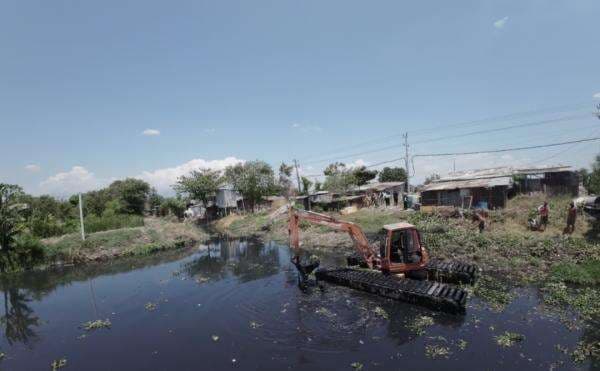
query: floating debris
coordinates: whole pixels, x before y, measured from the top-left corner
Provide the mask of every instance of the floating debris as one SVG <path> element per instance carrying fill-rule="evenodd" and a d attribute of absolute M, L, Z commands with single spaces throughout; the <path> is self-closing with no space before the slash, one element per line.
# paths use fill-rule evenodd
<path fill-rule="evenodd" d="M 457 343 L 458 348 L 461 350 L 465 350 L 468 344 L 468 342 L 463 339 L 459 339 Z"/>
<path fill-rule="evenodd" d="M 582 341 L 577 344 L 577 346 L 571 354 L 571 356 L 574 362 L 579 363 L 583 362 L 589 358 L 596 359 L 600 359 L 600 341 L 591 343 L 586 343 Z"/>
<path fill-rule="evenodd" d="M 6 356 L 7 355 L 3 352 L 0 352 L 0 361 L 4 359 Z"/>
<path fill-rule="evenodd" d="M 375 314 L 385 319 L 389 319 L 389 315 L 388 314 L 382 307 L 378 306 L 374 308 L 373 311 Z"/>
<path fill-rule="evenodd" d="M 251 321 L 249 325 L 251 329 L 257 329 L 263 326 L 264 325 L 254 321 Z"/>
<path fill-rule="evenodd" d="M 349 365 L 355 370 L 359 371 L 363 369 L 363 364 L 359 362 L 354 362 Z"/>
<path fill-rule="evenodd" d="M 517 342 L 523 341 L 525 337 L 523 335 L 516 333 L 512 333 L 507 331 L 503 334 L 495 337 L 497 344 L 503 347 L 511 347 Z"/>
<path fill-rule="evenodd" d="M 150 302 L 149 302 L 145 304 L 145 309 L 148 311 L 153 311 L 157 308 L 157 304 Z"/>
<path fill-rule="evenodd" d="M 109 328 L 111 327 L 111 323 L 109 319 L 103 320 L 99 319 L 94 321 L 89 321 L 82 324 L 83 328 L 87 331 L 89 331 L 104 328 Z"/>
<path fill-rule="evenodd" d="M 421 316 L 417 318 L 412 322 L 412 323 L 407 326 L 407 328 L 416 334 L 420 336 L 424 334 L 425 332 L 425 328 L 430 326 L 434 324 L 434 321 L 432 317 L 428 316 Z"/>
<path fill-rule="evenodd" d="M 435 345 L 427 345 L 425 351 L 426 356 L 434 359 L 442 357 L 447 358 L 451 353 L 448 347 L 446 347 Z"/>
<path fill-rule="evenodd" d="M 315 311 L 316 315 L 317 314 L 328 317 L 334 317 L 337 315 L 328 309 L 324 307 L 321 307 L 317 309 Z"/>
<path fill-rule="evenodd" d="M 76 338 L 79 340 L 81 340 L 86 338 L 87 336 L 86 334 L 82 334 Z"/>
<path fill-rule="evenodd" d="M 210 279 L 211 278 L 199 275 L 195 278 L 196 283 L 201 284 L 205 283 L 210 281 Z"/>
<path fill-rule="evenodd" d="M 215 335 L 212 335 L 211 337 L 214 342 L 217 342 L 219 340 L 219 336 Z"/>
<path fill-rule="evenodd" d="M 66 366 L 67 364 L 67 360 L 66 358 L 62 358 L 58 360 L 54 360 L 51 364 L 51 367 L 53 371 L 55 371 Z"/>

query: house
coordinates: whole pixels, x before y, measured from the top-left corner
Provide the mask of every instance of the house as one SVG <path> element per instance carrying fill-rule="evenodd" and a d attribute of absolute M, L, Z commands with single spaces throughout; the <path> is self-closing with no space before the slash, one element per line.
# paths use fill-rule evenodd
<path fill-rule="evenodd" d="M 421 202 L 423 206 L 433 206 L 437 205 L 454 206 L 466 208 L 474 207 L 491 209 L 505 207 L 508 198 L 520 193 L 541 192 L 551 195 L 566 194 L 577 197 L 579 188 L 579 176 L 567 166 L 543 166 L 522 168 L 504 167 L 456 172 L 445 177 L 423 186 L 421 190 Z"/>
<path fill-rule="evenodd" d="M 404 182 L 374 182 L 376 183 L 371 183 L 359 188 L 358 193 L 365 195 L 374 195 L 377 199 L 377 197 L 381 197 L 382 194 L 386 194 L 390 195 L 393 204 L 397 205 L 402 202 L 402 195 L 405 191 L 406 183 Z"/>
<path fill-rule="evenodd" d="M 218 188 L 215 197 L 215 205 L 222 213 L 226 214 L 233 209 L 243 208 L 243 198 L 239 192 L 234 189 L 233 185 L 229 184 L 225 184 Z"/>

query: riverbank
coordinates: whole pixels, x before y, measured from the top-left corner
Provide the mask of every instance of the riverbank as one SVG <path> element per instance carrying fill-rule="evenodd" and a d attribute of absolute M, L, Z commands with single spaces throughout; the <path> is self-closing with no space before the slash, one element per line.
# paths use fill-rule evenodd
<path fill-rule="evenodd" d="M 484 233 L 479 233 L 478 228 L 469 215 L 453 216 L 439 211 L 425 212 L 406 211 L 395 208 L 380 209 L 372 208 L 361 209 L 355 213 L 343 216 L 338 213 L 329 213 L 334 217 L 358 224 L 369 238 L 374 238 L 383 225 L 403 221 L 413 224 L 421 231 L 424 244 L 432 256 L 444 259 L 454 259 L 477 264 L 486 272 L 509 277 L 514 283 L 539 283 L 553 277 L 569 283 L 584 284 L 600 284 L 600 241 L 591 235 L 593 231 L 582 217 L 578 220 L 576 232 L 570 236 L 563 235 L 564 219 L 562 215 L 570 200 L 566 196 L 549 199 L 551 210 L 557 210 L 551 214 L 549 227 L 544 232 L 530 231 L 527 227 L 527 220 L 530 216 L 530 210 L 542 201 L 540 196 L 533 197 L 523 196 L 511 200 L 505 210 L 491 212 Z M 242 216 L 230 216 L 212 224 L 217 231 L 234 238 L 253 236 L 266 240 L 287 241 L 287 213 L 270 222 L 267 212 Z M 354 243 L 346 233 L 301 222 L 301 245 L 313 248 L 342 248 L 351 251 Z"/>
<path fill-rule="evenodd" d="M 94 261 L 102 261 L 127 256 L 147 255 L 159 251 L 169 250 L 191 246 L 198 242 L 204 241 L 210 238 L 209 234 L 193 224 L 183 223 L 162 218 L 149 217 L 144 219 L 144 227 L 126 228 L 106 231 L 89 234 L 85 241 L 81 241 L 81 236 L 77 233 L 42 240 L 45 254 L 45 261 L 49 263 L 82 263 Z"/>

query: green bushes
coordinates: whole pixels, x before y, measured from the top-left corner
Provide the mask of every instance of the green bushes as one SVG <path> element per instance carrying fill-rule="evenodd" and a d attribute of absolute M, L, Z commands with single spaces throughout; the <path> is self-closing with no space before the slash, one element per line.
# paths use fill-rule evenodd
<path fill-rule="evenodd" d="M 596 260 L 591 260 L 581 264 L 567 263 L 559 263 L 552 267 L 551 274 L 551 278 L 554 280 L 577 284 L 596 284 L 600 283 L 600 261 Z"/>
<path fill-rule="evenodd" d="M 143 217 L 137 215 L 119 214 L 106 214 L 100 217 L 93 215 L 89 216 L 84 220 L 86 233 L 92 233 L 116 229 L 139 227 L 144 225 Z"/>
<path fill-rule="evenodd" d="M 0 254 L 0 265 L 4 272 L 8 272 L 17 271 L 30 268 L 42 263 L 44 259 L 44 250 L 43 246 L 39 240 L 30 234 L 22 233 L 15 237 L 12 245 L 11 246 L 11 250 Z"/>

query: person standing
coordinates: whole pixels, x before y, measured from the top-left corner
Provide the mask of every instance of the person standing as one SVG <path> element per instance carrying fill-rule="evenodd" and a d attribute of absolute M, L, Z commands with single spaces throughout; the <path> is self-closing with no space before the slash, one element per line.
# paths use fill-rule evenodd
<path fill-rule="evenodd" d="M 540 231 L 545 231 L 546 228 L 548 223 L 549 213 L 549 209 L 548 204 L 546 201 L 538 208 L 538 212 L 540 217 Z"/>
<path fill-rule="evenodd" d="M 571 202 L 568 209 L 567 220 L 567 225 L 564 232 L 566 234 L 571 234 L 574 232 L 577 215 L 577 209 L 575 206 L 574 202 Z"/>

